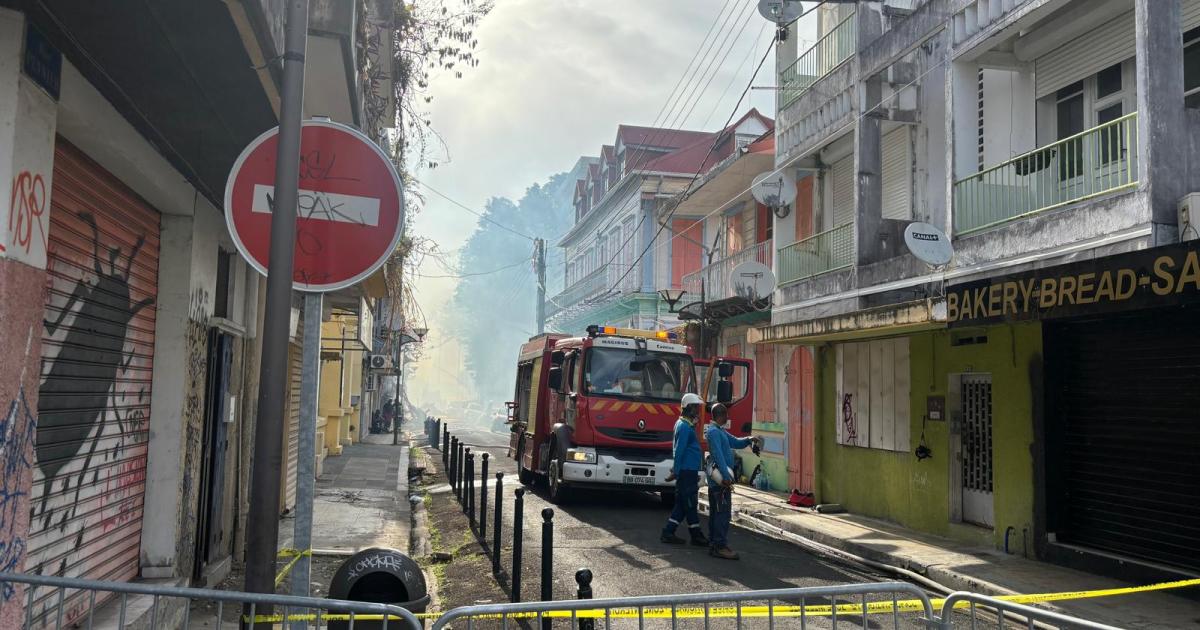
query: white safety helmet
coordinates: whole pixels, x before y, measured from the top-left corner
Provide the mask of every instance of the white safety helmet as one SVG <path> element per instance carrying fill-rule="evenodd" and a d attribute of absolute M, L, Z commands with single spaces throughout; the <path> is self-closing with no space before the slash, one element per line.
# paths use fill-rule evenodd
<path fill-rule="evenodd" d="M 692 405 L 702 405 L 703 403 L 702 399 L 695 393 L 685 393 L 682 397 L 680 405 L 682 409 Z"/>

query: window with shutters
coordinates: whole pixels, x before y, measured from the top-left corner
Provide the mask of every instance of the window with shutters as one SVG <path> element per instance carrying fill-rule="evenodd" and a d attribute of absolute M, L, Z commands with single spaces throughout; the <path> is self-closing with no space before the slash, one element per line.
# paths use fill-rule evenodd
<path fill-rule="evenodd" d="M 882 139 L 882 215 L 885 219 L 908 220 L 912 217 L 911 207 L 912 167 L 910 132 L 906 125 L 887 133 Z"/>
<path fill-rule="evenodd" d="M 1185 106 L 1189 108 L 1200 108 L 1200 27 L 1188 31 L 1184 36 L 1184 49 L 1183 60 L 1184 74 Z"/>
<path fill-rule="evenodd" d="M 854 196 L 854 157 L 851 155 L 836 162 L 831 166 L 829 179 L 832 190 L 832 210 L 833 224 L 827 228 L 836 227 L 853 222 L 855 209 Z"/>
<path fill-rule="evenodd" d="M 837 395 L 835 410 L 838 444 L 891 451 L 908 451 L 910 440 L 910 383 L 909 338 L 895 338 L 856 343 L 838 344 L 836 353 Z"/>

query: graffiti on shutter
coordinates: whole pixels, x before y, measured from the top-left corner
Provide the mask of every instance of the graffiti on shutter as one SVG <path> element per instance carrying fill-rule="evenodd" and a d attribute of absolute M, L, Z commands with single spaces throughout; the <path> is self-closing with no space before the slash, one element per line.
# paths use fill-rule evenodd
<path fill-rule="evenodd" d="M 97 579 L 125 580 L 137 576 L 149 431 L 159 233 L 159 215 L 114 178 L 73 147 L 60 140 L 56 148 L 49 241 L 47 302 L 45 308 L 41 383 L 39 391 L 27 572 Z M 64 601 L 63 619 L 68 625 L 88 609 L 81 593 Z M 35 616 L 57 605 L 48 592 L 33 605 Z"/>

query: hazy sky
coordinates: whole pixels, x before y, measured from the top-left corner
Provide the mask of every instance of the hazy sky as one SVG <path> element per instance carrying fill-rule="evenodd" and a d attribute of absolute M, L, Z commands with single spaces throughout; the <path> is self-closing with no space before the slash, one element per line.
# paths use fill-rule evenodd
<path fill-rule="evenodd" d="M 657 126 L 709 130 L 721 127 L 771 41 L 773 28 L 757 14 L 755 0 L 510 0 L 497 0 L 495 8 L 482 22 L 477 32 L 479 67 L 467 70 L 462 80 L 443 75 L 432 82 L 432 124 L 448 144 L 449 158 L 437 169 L 416 174 L 419 179 L 478 212 L 490 196 L 520 197 L 526 187 L 572 167 L 579 156 L 598 154 L 601 144 L 612 143 L 618 123 L 651 125 L 716 20 L 716 38 L 710 37 L 701 58 L 712 62 L 708 75 L 689 82 L 670 106 L 681 114 L 695 105 L 689 118 L 663 117 Z M 452 279 L 423 279 L 417 282 L 417 298 L 429 321 L 431 331 L 420 370 L 409 384 L 412 400 L 419 405 L 435 388 L 450 398 L 461 398 L 452 384 L 459 372 L 459 350 L 440 323 L 456 281 Z M 413 232 L 434 239 L 443 251 L 458 249 L 474 229 L 478 218 L 429 193 L 428 206 L 413 222 Z M 754 106 L 768 116 L 774 117 L 774 94 L 765 90 L 752 90 L 738 113 Z M 770 56 L 753 85 L 774 86 L 774 54 Z M 420 271 L 427 275 L 445 275 L 447 270 L 429 260 Z"/>

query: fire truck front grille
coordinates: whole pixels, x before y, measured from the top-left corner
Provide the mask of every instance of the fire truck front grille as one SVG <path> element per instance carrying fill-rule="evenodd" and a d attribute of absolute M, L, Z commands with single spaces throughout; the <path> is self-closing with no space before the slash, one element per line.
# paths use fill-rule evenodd
<path fill-rule="evenodd" d="M 635 429 L 609 428 L 598 428 L 599 432 L 606 436 L 627 441 L 644 442 L 667 442 L 672 440 L 672 433 L 667 431 L 639 431 Z"/>

